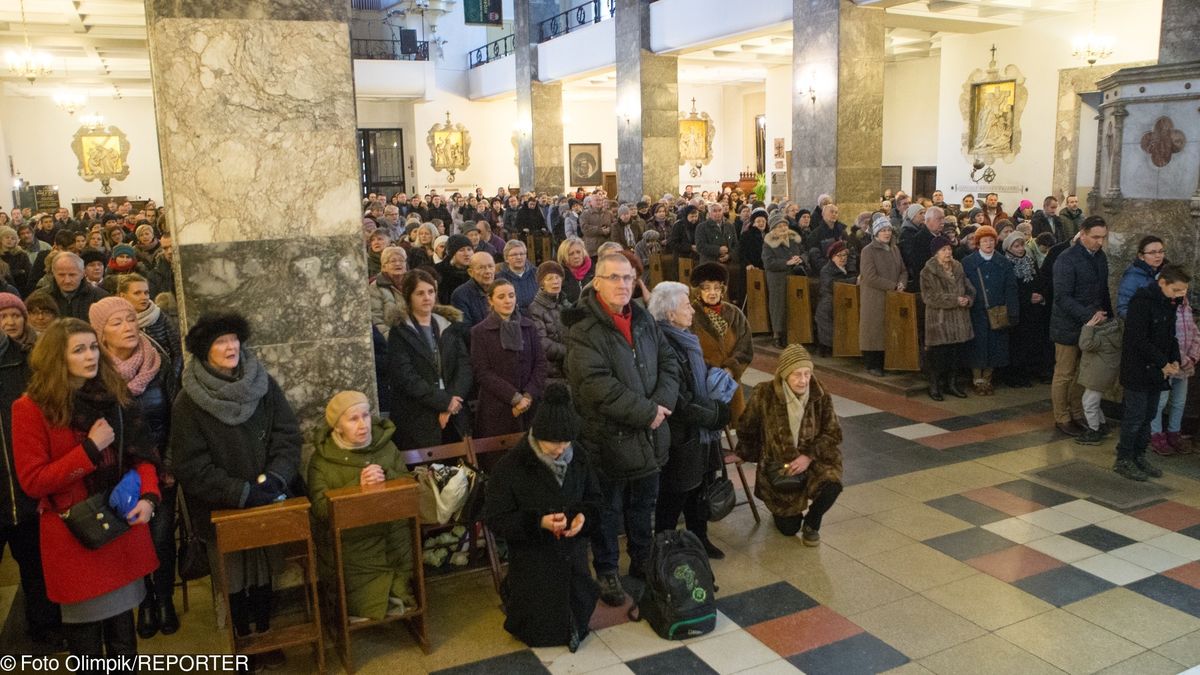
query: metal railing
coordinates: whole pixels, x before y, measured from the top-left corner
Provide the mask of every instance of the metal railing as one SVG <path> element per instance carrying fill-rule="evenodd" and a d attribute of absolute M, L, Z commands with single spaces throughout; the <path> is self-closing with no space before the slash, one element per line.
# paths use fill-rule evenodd
<path fill-rule="evenodd" d="M 406 51 L 402 48 L 400 40 L 370 39 L 351 39 L 351 45 L 352 57 L 356 59 L 377 60 L 406 60 L 429 61 L 429 43 L 425 41 L 419 41 L 415 43 L 415 51 Z"/>
<path fill-rule="evenodd" d="M 568 34 L 571 30 L 599 22 L 604 19 L 601 9 L 601 0 L 589 0 L 589 1 L 554 16 L 539 23 L 539 33 L 538 42 L 543 43 L 562 35 Z M 607 0 L 609 18 L 614 16 L 616 0 Z"/>
<path fill-rule="evenodd" d="M 474 68 L 508 56 L 515 52 L 515 44 L 514 35 L 510 34 L 469 52 L 469 68 Z"/>

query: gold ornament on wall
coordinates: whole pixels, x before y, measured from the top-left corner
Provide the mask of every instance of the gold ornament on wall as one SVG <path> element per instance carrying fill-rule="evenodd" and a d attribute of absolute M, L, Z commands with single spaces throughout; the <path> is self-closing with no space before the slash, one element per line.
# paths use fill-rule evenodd
<path fill-rule="evenodd" d="M 679 146 L 680 166 L 687 164 L 691 165 L 690 174 L 693 178 L 701 176 L 703 167 L 711 162 L 713 141 L 715 134 L 715 128 L 708 113 L 697 112 L 695 98 L 691 98 L 692 108 L 691 113 L 679 112 Z"/>
<path fill-rule="evenodd" d="M 127 161 L 130 145 L 124 132 L 114 126 L 105 127 L 99 124 L 81 126 L 72 139 L 71 147 L 78 160 L 78 175 L 86 181 L 99 181 L 104 194 L 111 193 L 111 180 L 123 180 L 128 177 L 130 171 Z"/>
<path fill-rule="evenodd" d="M 993 164 L 998 160 L 1012 161 L 1020 151 L 1021 137 L 1020 121 L 1029 95 L 1024 84 L 1025 79 L 1015 65 L 1009 64 L 1001 71 L 997 66 L 995 55 L 996 49 L 993 45 L 991 61 L 986 69 L 975 69 L 964 84 L 960 100 L 960 108 L 964 122 L 964 132 L 962 136 L 962 149 L 965 156 L 981 160 L 987 164 Z"/>
<path fill-rule="evenodd" d="M 449 175 L 448 182 L 453 182 L 457 171 L 468 169 L 469 164 L 470 132 L 461 124 L 452 124 L 448 110 L 445 123 L 436 124 L 431 127 L 427 135 L 427 142 L 431 155 L 431 167 L 437 171 L 447 171 Z"/>

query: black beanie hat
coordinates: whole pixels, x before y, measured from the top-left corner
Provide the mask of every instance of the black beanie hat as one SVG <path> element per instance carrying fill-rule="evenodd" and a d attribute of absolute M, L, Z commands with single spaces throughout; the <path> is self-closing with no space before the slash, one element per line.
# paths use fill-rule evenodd
<path fill-rule="evenodd" d="M 214 312 L 201 315 L 197 321 L 186 334 L 185 341 L 185 348 L 196 358 L 202 361 L 206 360 L 212 344 L 220 337 L 227 334 L 235 334 L 241 343 L 245 343 L 250 335 L 249 325 L 245 317 L 235 312 Z"/>
<path fill-rule="evenodd" d="M 94 262 L 107 263 L 107 258 L 105 252 L 95 248 L 85 248 L 80 255 L 85 265 Z"/>
<path fill-rule="evenodd" d="M 568 387 L 561 383 L 553 383 L 547 387 L 533 420 L 531 431 L 534 438 L 542 441 L 553 442 L 574 441 L 579 435 L 581 423 L 580 418 L 574 407 Z"/>
<path fill-rule="evenodd" d="M 462 248 L 473 248 L 471 242 L 465 235 L 459 234 L 453 234 L 448 239 L 444 253 L 446 258 L 451 258 Z"/>

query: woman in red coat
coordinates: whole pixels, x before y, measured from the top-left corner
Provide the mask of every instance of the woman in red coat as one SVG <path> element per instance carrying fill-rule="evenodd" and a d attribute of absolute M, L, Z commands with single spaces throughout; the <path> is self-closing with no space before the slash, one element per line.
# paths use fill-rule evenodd
<path fill-rule="evenodd" d="M 545 386 L 547 366 L 537 331 L 531 320 L 519 314 L 514 285 L 507 279 L 498 279 L 488 287 L 488 299 L 492 312 L 471 330 L 470 357 L 472 371 L 479 388 L 479 398 L 474 430 L 476 436 L 481 438 L 519 432 L 527 430 Z"/>
<path fill-rule="evenodd" d="M 150 455 L 140 451 L 133 439 L 136 419 L 125 411 L 131 396 L 108 357 L 101 353 L 95 331 L 89 324 L 70 318 L 54 322 L 37 342 L 30 359 L 32 373 L 26 393 L 12 405 L 15 466 L 22 489 L 39 502 L 41 547 L 48 598 L 61 605 L 63 626 L 71 654 L 94 656 L 135 655 L 137 646 L 133 612 L 145 595 L 144 577 L 159 567 L 147 524 L 159 500 L 157 469 Z M 86 548 L 75 536 L 59 516 L 94 493 L 108 493 L 122 478 L 121 472 L 133 472 L 141 479 L 136 505 L 123 515 L 133 527 L 97 549 Z M 117 451 L 123 451 L 122 469 L 119 473 Z"/>

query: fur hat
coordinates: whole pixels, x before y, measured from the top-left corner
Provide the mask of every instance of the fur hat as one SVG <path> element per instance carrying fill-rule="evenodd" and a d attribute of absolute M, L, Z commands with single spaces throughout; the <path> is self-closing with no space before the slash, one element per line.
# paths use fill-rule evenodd
<path fill-rule="evenodd" d="M 136 312 L 132 304 L 123 298 L 116 296 L 107 296 L 93 303 L 88 309 L 89 322 L 93 329 L 101 336 L 108 320 L 115 314 L 122 311 Z"/>
<path fill-rule="evenodd" d="M 723 265 L 713 262 L 707 262 L 694 267 L 690 279 L 691 286 L 697 287 L 706 282 L 711 282 L 715 281 L 724 285 L 728 283 L 729 276 L 729 272 Z"/>
<path fill-rule="evenodd" d="M 106 263 L 106 254 L 102 250 L 94 248 L 86 248 L 80 253 L 85 265 L 95 262 Z"/>
<path fill-rule="evenodd" d="M 0 310 L 13 308 L 18 309 L 24 318 L 28 319 L 28 313 L 25 303 L 16 295 L 5 292 L 0 294 Z"/>
<path fill-rule="evenodd" d="M 978 242 L 985 238 L 990 237 L 998 240 L 998 234 L 995 228 L 989 225 L 985 225 L 978 228 L 975 232 L 975 241 Z"/>
<path fill-rule="evenodd" d="M 792 343 L 787 346 L 779 357 L 775 374 L 778 379 L 785 379 L 794 371 L 799 368 L 804 367 L 812 369 L 814 366 L 811 356 L 805 347 L 797 343 Z"/>
<path fill-rule="evenodd" d="M 539 287 L 546 276 L 553 274 L 560 276 L 560 278 L 565 278 L 565 272 L 563 268 L 558 262 L 551 260 L 547 260 L 539 265 L 536 272 L 536 280 Z"/>
<path fill-rule="evenodd" d="M 843 241 L 835 240 L 828 245 L 826 249 L 826 259 L 831 260 L 841 252 L 846 250 L 847 246 Z"/>
<path fill-rule="evenodd" d="M 581 421 L 572 402 L 570 392 L 567 386 L 561 383 L 554 383 L 547 386 L 532 423 L 531 432 L 534 438 L 542 441 L 555 442 L 574 441 L 580 433 Z"/>
<path fill-rule="evenodd" d="M 325 420 L 331 428 L 335 427 L 343 414 L 350 408 L 361 404 L 370 405 L 370 401 L 366 395 L 360 392 L 354 391 L 341 391 L 331 398 L 325 409 Z"/>
<path fill-rule="evenodd" d="M 953 245 L 950 239 L 944 235 L 939 235 L 933 239 L 930 244 L 930 253 L 935 254 L 944 247 L 951 246 L 952 248 Z"/>
<path fill-rule="evenodd" d="M 241 343 L 245 343 L 250 336 L 250 329 L 249 324 L 245 317 L 238 313 L 230 311 L 204 313 L 196 322 L 187 333 L 185 339 L 185 346 L 188 352 L 201 361 L 206 360 L 211 346 L 219 337 L 229 334 L 235 334 Z"/>

